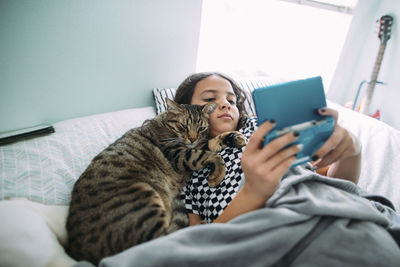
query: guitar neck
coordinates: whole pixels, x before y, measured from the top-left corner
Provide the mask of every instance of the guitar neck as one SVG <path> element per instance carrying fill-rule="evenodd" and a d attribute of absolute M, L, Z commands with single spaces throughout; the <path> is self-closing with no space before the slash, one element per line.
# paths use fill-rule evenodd
<path fill-rule="evenodd" d="M 360 108 L 360 112 L 364 114 L 368 114 L 369 109 L 370 105 L 373 95 L 380 69 L 384 54 L 386 46 L 386 43 L 382 43 L 379 48 L 379 50 L 374 66 L 373 71 L 371 75 L 367 90 L 366 96 L 365 96 Z"/>
<path fill-rule="evenodd" d="M 373 71 L 370 78 L 371 83 L 374 82 L 372 83 L 376 84 L 378 76 L 383 58 L 386 47 L 386 44 L 381 44 L 379 50 L 374 66 Z"/>

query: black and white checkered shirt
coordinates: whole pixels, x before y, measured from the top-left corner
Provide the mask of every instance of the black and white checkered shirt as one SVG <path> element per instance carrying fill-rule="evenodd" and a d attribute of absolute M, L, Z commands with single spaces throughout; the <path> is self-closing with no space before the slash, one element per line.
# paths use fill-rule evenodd
<path fill-rule="evenodd" d="M 232 200 L 236 195 L 241 185 L 244 181 L 244 175 L 242 171 L 240 162 L 242 153 L 244 148 L 239 149 L 228 147 L 218 153 L 225 162 L 226 168 L 226 175 L 224 179 L 217 187 L 213 188 L 209 187 L 207 182 L 210 171 L 210 168 L 204 168 L 193 173 L 188 183 L 182 193 L 182 198 L 185 204 L 186 209 L 188 213 L 196 214 L 200 215 L 201 219 L 209 223 L 216 219 Z M 247 144 L 249 138 L 256 128 L 257 122 L 256 118 L 248 118 L 244 125 L 239 131 L 245 136 Z"/>

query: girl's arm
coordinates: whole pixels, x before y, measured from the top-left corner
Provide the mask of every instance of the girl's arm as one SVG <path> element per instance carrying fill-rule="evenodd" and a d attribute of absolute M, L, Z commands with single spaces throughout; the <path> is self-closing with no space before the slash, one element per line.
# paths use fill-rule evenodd
<path fill-rule="evenodd" d="M 236 217 L 248 212 L 262 208 L 270 196 L 262 197 L 261 198 L 249 191 L 244 187 L 238 192 L 239 193 L 235 197 L 221 214 L 221 215 L 214 220 L 215 223 L 223 223 L 227 222 Z"/>
<path fill-rule="evenodd" d="M 356 184 L 357 184 L 359 179 L 361 168 L 361 153 L 356 155 L 337 162 L 336 162 L 330 166 L 327 172 L 327 176 L 332 177 L 345 179 L 351 181 Z"/>
<path fill-rule="evenodd" d="M 223 223 L 228 221 L 243 214 L 263 207 L 265 203 L 275 192 L 283 176 L 296 159 L 295 154 L 301 150 L 298 146 L 291 146 L 283 150 L 283 148 L 294 141 L 298 138 L 298 133 L 289 133 L 276 139 L 264 147 L 262 145 L 263 137 L 274 127 L 275 121 L 270 121 L 262 124 L 252 135 L 242 155 L 241 161 L 242 169 L 245 175 L 245 183 L 236 196 L 228 206 L 214 222 L 219 223 Z"/>
<path fill-rule="evenodd" d="M 199 215 L 195 214 L 189 213 L 189 225 L 191 226 L 196 225 L 201 223 L 201 219 Z"/>
<path fill-rule="evenodd" d="M 263 198 L 259 199 L 249 192 L 246 191 L 243 187 L 225 209 L 220 216 L 219 216 L 212 222 L 217 223 L 224 223 L 230 221 L 230 220 L 243 214 L 260 208 L 264 205 L 266 200 Z M 189 214 L 189 218 L 190 226 L 201 224 L 201 219 L 199 215 L 195 214 Z"/>

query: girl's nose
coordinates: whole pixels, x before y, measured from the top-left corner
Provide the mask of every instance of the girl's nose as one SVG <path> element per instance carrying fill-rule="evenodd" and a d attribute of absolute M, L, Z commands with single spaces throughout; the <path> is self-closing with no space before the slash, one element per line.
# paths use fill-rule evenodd
<path fill-rule="evenodd" d="M 225 99 L 223 100 L 221 100 L 219 104 L 219 108 L 222 109 L 230 109 L 231 107 L 229 102 Z"/>

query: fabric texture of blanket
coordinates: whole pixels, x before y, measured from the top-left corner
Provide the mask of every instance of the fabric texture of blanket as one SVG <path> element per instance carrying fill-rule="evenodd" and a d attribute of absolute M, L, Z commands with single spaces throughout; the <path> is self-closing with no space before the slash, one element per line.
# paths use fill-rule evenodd
<path fill-rule="evenodd" d="M 400 266 L 399 234 L 400 230 L 400 215 L 391 208 L 376 201 L 373 196 L 365 196 L 361 189 L 353 183 L 343 180 L 324 177 L 303 168 L 298 167 L 291 170 L 283 179 L 277 191 L 266 203 L 265 208 L 244 214 L 225 224 L 212 224 L 189 227 L 169 235 L 131 248 L 121 253 L 101 260 L 100 266 L 262 266 L 375 266 Z M 93 266 L 86 262 L 78 262 L 75 267 Z"/>

